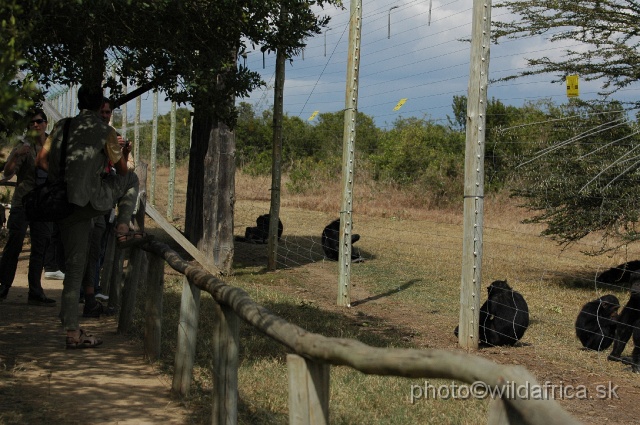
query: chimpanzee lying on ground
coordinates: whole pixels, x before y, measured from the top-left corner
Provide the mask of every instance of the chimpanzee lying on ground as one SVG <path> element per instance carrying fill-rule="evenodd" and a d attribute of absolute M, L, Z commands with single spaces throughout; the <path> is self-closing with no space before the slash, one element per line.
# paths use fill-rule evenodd
<path fill-rule="evenodd" d="M 629 300 L 623 309 L 619 316 L 615 334 L 613 349 L 609 355 L 607 360 L 617 361 L 621 361 L 625 363 L 629 363 L 629 359 L 621 356 L 627 343 L 632 335 L 635 347 L 632 356 L 632 370 L 637 373 L 640 372 L 640 331 L 638 327 L 640 324 L 640 278 L 633 281 Z"/>
<path fill-rule="evenodd" d="M 481 306 L 479 314 L 479 343 L 492 346 L 507 345 L 513 345 L 522 338 L 529 325 L 529 311 L 528 306 L 523 296 L 518 292 L 513 290 L 506 281 L 497 280 L 491 283 L 488 287 L 488 300 Z M 458 327 L 456 327 L 453 334 L 458 335 Z"/>
<path fill-rule="evenodd" d="M 269 228 L 270 214 L 265 214 L 260 216 L 256 219 L 257 227 L 247 227 L 245 233 L 245 241 L 252 243 L 267 243 Z M 278 241 L 281 237 L 283 232 L 283 225 L 280 219 L 278 221 Z"/>
<path fill-rule="evenodd" d="M 612 343 L 615 336 L 618 315 L 618 311 L 620 304 L 618 298 L 613 295 L 605 295 L 584 305 L 579 313 L 575 324 L 576 334 L 584 347 L 588 349 L 600 351 L 609 348 Z"/>
<path fill-rule="evenodd" d="M 338 261 L 339 251 L 340 219 L 336 219 L 324 228 L 321 239 L 322 247 L 327 258 L 334 261 Z M 360 238 L 360 234 L 351 234 L 351 262 L 360 262 L 365 260 L 361 257 L 359 252 L 356 252 L 353 248 L 353 244 L 357 242 Z"/>
<path fill-rule="evenodd" d="M 632 281 L 634 276 L 636 275 L 640 276 L 640 260 L 633 260 L 635 261 L 630 261 L 611 268 L 603 272 L 597 276 L 596 280 L 601 283 L 617 284 L 624 283 L 628 283 Z"/>

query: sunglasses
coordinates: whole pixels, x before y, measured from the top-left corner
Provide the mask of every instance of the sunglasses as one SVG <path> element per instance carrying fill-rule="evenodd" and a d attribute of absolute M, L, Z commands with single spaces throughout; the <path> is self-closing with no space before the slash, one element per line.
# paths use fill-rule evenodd
<path fill-rule="evenodd" d="M 31 120 L 30 123 L 35 124 L 41 124 L 47 121 L 43 120 L 45 119 L 34 119 L 36 120 Z"/>

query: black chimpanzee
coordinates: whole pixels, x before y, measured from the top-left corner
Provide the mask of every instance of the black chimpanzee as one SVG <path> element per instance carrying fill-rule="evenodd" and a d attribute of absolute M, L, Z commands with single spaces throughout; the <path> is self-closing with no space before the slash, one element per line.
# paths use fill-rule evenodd
<path fill-rule="evenodd" d="M 267 243 L 269 228 L 270 214 L 263 214 L 256 219 L 257 227 L 247 227 L 245 233 L 245 241 L 255 243 Z M 280 219 L 278 221 L 278 240 L 280 240 L 283 232 L 283 225 Z"/>
<path fill-rule="evenodd" d="M 529 325 L 529 311 L 528 306 L 523 296 L 518 292 L 513 290 L 508 284 L 506 280 L 496 280 L 489 285 L 487 289 L 488 293 L 488 298 L 481 307 L 479 313 L 479 343 L 490 346 L 509 345 L 513 345 L 522 338 Z M 456 327 L 453 334 L 458 335 L 458 327 Z"/>
<path fill-rule="evenodd" d="M 640 279 L 635 279 L 632 284 L 631 288 L 630 297 L 628 301 L 619 316 L 615 334 L 613 349 L 609 355 L 607 360 L 618 361 L 627 361 L 621 357 L 621 355 L 627 343 L 634 332 L 634 328 L 640 320 Z M 640 343 L 640 335 L 638 335 L 638 343 Z M 634 338 L 634 344 L 638 347 Z M 634 353 L 639 355 L 640 353 Z"/>
<path fill-rule="evenodd" d="M 599 283 L 617 284 L 631 282 L 636 275 L 640 275 L 640 260 L 633 260 L 613 267 L 603 272 L 595 278 Z"/>
<path fill-rule="evenodd" d="M 575 325 L 576 334 L 584 347 L 588 349 L 599 351 L 608 349 L 613 342 L 617 323 L 618 311 L 620 304 L 618 298 L 613 295 L 605 295 L 597 299 L 589 302 L 584 305 L 577 317 Z"/>
<path fill-rule="evenodd" d="M 338 262 L 339 252 L 340 219 L 338 218 L 325 227 L 322 233 L 321 241 L 323 250 L 327 258 Z M 357 254 L 353 248 L 353 244 L 357 242 L 360 238 L 360 234 L 351 234 L 351 241 L 352 246 L 351 257 L 351 262 L 359 262 L 364 260 L 357 251 Z"/>

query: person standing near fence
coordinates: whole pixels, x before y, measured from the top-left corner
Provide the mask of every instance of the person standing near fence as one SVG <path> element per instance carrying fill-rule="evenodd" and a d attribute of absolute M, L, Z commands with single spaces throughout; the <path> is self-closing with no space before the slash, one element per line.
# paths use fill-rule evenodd
<path fill-rule="evenodd" d="M 102 121 L 99 112 L 103 98 L 102 87 L 82 85 L 78 91 L 78 105 L 80 113 L 70 121 L 65 174 L 69 202 L 78 206 L 69 217 L 58 221 L 62 237 L 66 269 L 62 295 L 61 316 L 63 326 L 66 331 L 66 348 L 93 348 L 102 344 L 102 340 L 89 334 L 79 327 L 78 304 L 80 285 L 84 286 L 85 296 L 85 312 L 94 308 L 100 303 L 95 299 L 94 288 L 95 267 L 87 267 L 87 254 L 93 218 L 108 213 L 118 199 L 118 216 L 116 220 L 116 233 L 120 247 L 146 242 L 146 235 L 137 235 L 128 227 L 135 205 L 138 189 L 138 181 L 135 173 L 128 173 L 127 162 L 130 150 L 128 146 L 122 147 L 118 144 L 116 131 Z M 36 164 L 49 172 L 50 178 L 57 179 L 60 174 L 60 150 L 65 120 L 60 120 L 55 126 L 37 158 Z M 113 163 L 117 174 L 104 173 L 109 160 Z"/>
<path fill-rule="evenodd" d="M 7 226 L 9 233 L 0 261 L 0 302 L 6 298 L 15 278 L 19 257 L 22 250 L 28 226 L 30 230 L 31 249 L 29 257 L 28 280 L 29 289 L 27 302 L 31 305 L 46 306 L 55 306 L 56 301 L 46 296 L 42 287 L 41 280 L 44 263 L 45 252 L 51 236 L 52 222 L 29 222 L 22 204 L 22 197 L 29 191 L 34 188 L 38 179 L 44 181 L 46 174 L 41 170 L 36 170 L 35 162 L 36 156 L 41 150 L 46 139 L 47 115 L 40 108 L 32 113 L 28 131 L 35 136 L 25 138 L 11 151 L 4 168 L 4 180 L 8 180 L 17 175 L 17 184 L 13 194 Z"/>

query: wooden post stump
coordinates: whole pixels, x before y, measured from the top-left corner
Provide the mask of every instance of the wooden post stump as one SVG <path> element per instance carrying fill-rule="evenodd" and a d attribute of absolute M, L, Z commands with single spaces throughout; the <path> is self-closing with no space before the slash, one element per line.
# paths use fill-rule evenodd
<path fill-rule="evenodd" d="M 161 335 L 162 325 L 163 303 L 164 269 L 165 262 L 163 258 L 149 253 L 149 262 L 146 289 L 145 316 L 145 328 L 144 347 L 145 357 L 152 362 L 160 358 L 161 352 Z"/>
<path fill-rule="evenodd" d="M 289 425 L 329 425 L 329 385 L 330 369 L 329 365 L 313 362 L 295 354 L 287 354 L 289 389 Z"/>
<path fill-rule="evenodd" d="M 173 378 L 172 389 L 180 395 L 187 395 L 189 391 L 192 378 L 192 372 L 196 349 L 197 334 L 200 302 L 200 289 L 185 277 L 183 283 L 183 287 L 180 310 L 180 319 L 177 338 L 177 348 L 175 360 L 175 369 Z"/>
<path fill-rule="evenodd" d="M 127 332 L 131 329 L 133 322 L 133 315 L 135 310 L 136 298 L 140 277 L 142 274 L 146 273 L 145 266 L 147 263 L 146 256 L 146 252 L 139 247 L 130 248 L 130 256 L 127 267 L 127 272 L 122 293 L 122 299 L 117 333 L 123 333 Z"/>
<path fill-rule="evenodd" d="M 238 415 L 238 392 L 239 340 L 239 320 L 232 308 L 215 303 L 214 316 L 213 342 L 215 353 L 213 367 L 213 377 L 212 424 L 236 424 Z"/>

